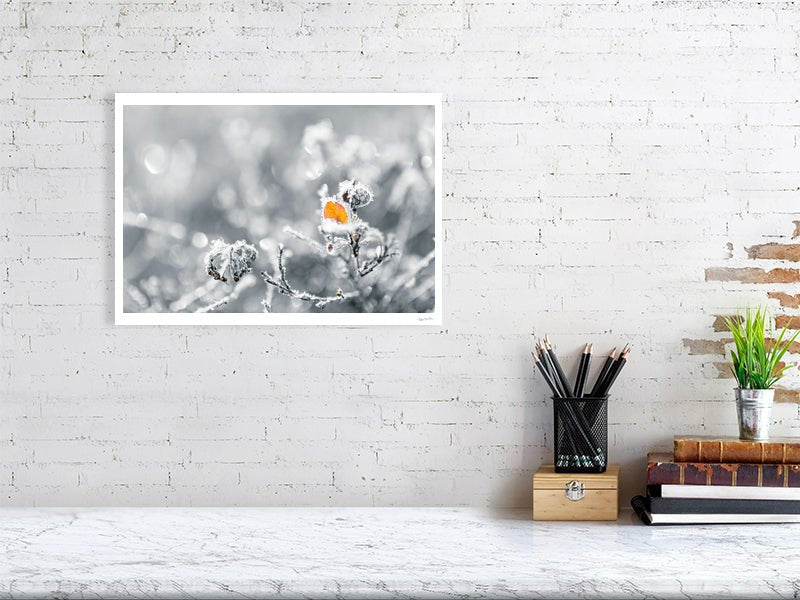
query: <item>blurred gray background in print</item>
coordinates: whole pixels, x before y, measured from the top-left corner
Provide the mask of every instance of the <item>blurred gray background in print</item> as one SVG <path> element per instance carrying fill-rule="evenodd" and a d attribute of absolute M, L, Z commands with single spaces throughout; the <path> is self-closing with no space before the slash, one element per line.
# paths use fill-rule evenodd
<path fill-rule="evenodd" d="M 432 312 L 434 307 L 435 155 L 434 106 L 124 106 L 123 241 L 123 312 L 190 313 L 299 313 L 303 312 L 408 313 Z"/>

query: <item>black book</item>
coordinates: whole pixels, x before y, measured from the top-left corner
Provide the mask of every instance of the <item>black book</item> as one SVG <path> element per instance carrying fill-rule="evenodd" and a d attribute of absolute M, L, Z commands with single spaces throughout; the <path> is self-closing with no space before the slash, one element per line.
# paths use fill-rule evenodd
<path fill-rule="evenodd" d="M 644 524 L 649 525 L 711 524 L 740 523 L 766 524 L 771 523 L 800 523 L 800 513 L 796 512 L 792 513 L 755 513 L 749 512 L 745 513 L 729 512 L 717 513 L 683 512 L 676 513 L 662 512 L 652 512 L 652 500 L 675 500 L 650 498 L 639 495 L 631 499 L 631 506 Z"/>
<path fill-rule="evenodd" d="M 675 498 L 649 497 L 649 512 L 656 514 L 789 514 L 800 514 L 800 500 L 759 500 L 747 499 Z"/>

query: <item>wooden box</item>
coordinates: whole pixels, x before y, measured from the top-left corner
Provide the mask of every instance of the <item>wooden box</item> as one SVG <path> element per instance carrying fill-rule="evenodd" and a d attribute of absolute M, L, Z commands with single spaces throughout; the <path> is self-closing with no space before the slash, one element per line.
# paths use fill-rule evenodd
<path fill-rule="evenodd" d="M 604 474 L 555 473 L 553 465 L 542 465 L 533 477 L 533 520 L 556 521 L 567 520 L 572 521 L 617 520 L 618 511 L 619 465 L 609 465 Z"/>

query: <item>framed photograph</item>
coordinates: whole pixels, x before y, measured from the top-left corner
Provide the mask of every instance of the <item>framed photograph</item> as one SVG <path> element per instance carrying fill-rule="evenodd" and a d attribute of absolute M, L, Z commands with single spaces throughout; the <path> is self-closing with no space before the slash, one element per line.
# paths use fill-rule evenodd
<path fill-rule="evenodd" d="M 115 95 L 115 323 L 127 325 L 442 325 L 442 140 L 440 94 L 361 94 L 337 93 L 264 94 L 135 93 Z"/>

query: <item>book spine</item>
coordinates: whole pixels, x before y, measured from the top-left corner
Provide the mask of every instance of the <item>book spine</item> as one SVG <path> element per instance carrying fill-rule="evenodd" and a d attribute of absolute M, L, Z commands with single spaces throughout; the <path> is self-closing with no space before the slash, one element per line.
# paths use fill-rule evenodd
<path fill-rule="evenodd" d="M 713 499 L 685 499 L 649 497 L 649 513 L 654 514 L 744 514 L 752 515 L 761 514 L 800 514 L 800 501 L 787 500 Z"/>
<path fill-rule="evenodd" d="M 766 465 L 745 463 L 739 464 L 721 464 L 715 463 L 679 462 L 649 462 L 647 469 L 647 485 L 670 484 L 775 487 L 787 487 L 800 488 L 800 464 L 789 465 L 777 464 Z"/>
<path fill-rule="evenodd" d="M 725 463 L 780 464 L 789 464 L 800 463 L 800 444 L 775 442 L 754 442 L 730 440 L 721 441 L 674 438 L 674 461 L 679 462 Z"/>

